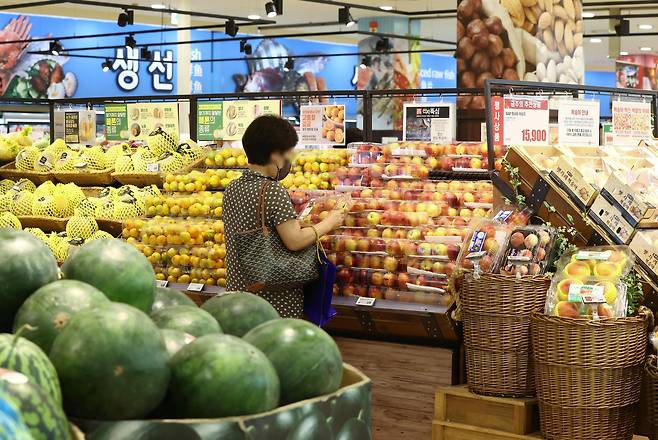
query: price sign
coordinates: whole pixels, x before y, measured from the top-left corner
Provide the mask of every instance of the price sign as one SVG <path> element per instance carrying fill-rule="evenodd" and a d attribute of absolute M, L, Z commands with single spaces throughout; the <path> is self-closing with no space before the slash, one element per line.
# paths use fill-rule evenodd
<path fill-rule="evenodd" d="M 129 138 L 127 104 L 105 104 L 104 108 L 105 112 L 106 136 L 107 140 L 123 140 Z"/>
<path fill-rule="evenodd" d="M 494 140 L 494 145 L 547 145 L 549 141 L 549 106 L 548 99 L 544 97 L 506 95 L 505 97 L 492 97 L 492 117 Z"/>
<path fill-rule="evenodd" d="M 54 129 L 55 137 L 64 139 L 68 143 L 75 144 L 92 145 L 96 143 L 96 116 L 94 111 L 83 110 L 81 111 L 58 111 L 54 112 Z"/>
<path fill-rule="evenodd" d="M 167 287 L 168 283 L 168 281 L 166 280 L 156 280 L 155 285 L 157 286 L 155 287 L 160 287 L 162 288 Z"/>
<path fill-rule="evenodd" d="M 197 140 L 211 141 L 222 137 L 223 119 L 223 102 L 205 102 L 197 104 Z"/>
<path fill-rule="evenodd" d="M 356 305 L 367 306 L 373 306 L 375 302 L 376 298 L 366 297 L 358 297 L 356 301 Z"/>
<path fill-rule="evenodd" d="M 455 107 L 453 103 L 405 103 L 403 110 L 403 140 L 412 141 L 430 141 L 434 143 L 448 143 L 453 142 L 456 138 L 456 130 Z"/>
<path fill-rule="evenodd" d="M 187 291 L 191 291 L 200 292 L 203 290 L 204 284 L 198 283 L 190 283 L 187 288 Z"/>
<path fill-rule="evenodd" d="M 637 146 L 640 141 L 644 139 L 652 138 L 653 128 L 651 102 L 646 102 L 613 101 L 612 106 L 612 123 L 613 141 L 614 145 L 618 145 Z"/>
<path fill-rule="evenodd" d="M 558 143 L 562 145 L 574 145 L 599 146 L 599 118 L 600 108 L 599 101 L 595 100 L 560 100 L 558 103 Z"/>

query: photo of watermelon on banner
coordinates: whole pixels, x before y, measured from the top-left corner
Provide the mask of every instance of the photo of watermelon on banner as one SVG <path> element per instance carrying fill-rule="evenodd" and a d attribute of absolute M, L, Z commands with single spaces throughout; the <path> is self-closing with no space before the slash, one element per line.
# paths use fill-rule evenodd
<path fill-rule="evenodd" d="M 457 10 L 457 49 L 456 53 L 459 87 L 484 87 L 485 81 L 491 78 L 573 84 L 584 84 L 583 24 L 581 0 L 499 0 L 459 0 Z M 484 109 L 484 96 L 461 96 L 458 100 L 458 109 Z"/>

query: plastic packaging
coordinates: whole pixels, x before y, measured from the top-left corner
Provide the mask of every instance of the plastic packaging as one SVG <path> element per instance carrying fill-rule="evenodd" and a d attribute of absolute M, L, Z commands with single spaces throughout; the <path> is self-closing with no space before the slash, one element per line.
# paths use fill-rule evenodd
<path fill-rule="evenodd" d="M 588 317 L 595 320 L 600 319 L 626 316 L 627 303 L 626 286 L 622 279 L 633 267 L 634 259 L 632 254 L 627 246 L 603 246 L 582 249 L 563 255 L 557 265 L 557 270 L 552 280 L 551 286 L 547 294 L 545 313 L 550 315 L 575 318 Z"/>
<path fill-rule="evenodd" d="M 466 269 L 474 269 L 474 277 L 478 277 L 482 273 L 492 273 L 497 271 L 498 265 L 509 236 L 509 231 L 507 227 L 502 227 L 499 223 L 490 221 L 483 221 L 473 226 L 474 227 L 464 241 L 459 258 L 459 264 Z"/>
<path fill-rule="evenodd" d="M 350 208 L 350 199 L 349 195 L 342 194 L 337 196 L 324 196 L 311 199 L 301 211 L 298 218 L 302 224 L 314 224 L 318 223 L 328 216 L 331 210 L 341 210 L 346 213 Z"/>
<path fill-rule="evenodd" d="M 555 231 L 553 228 L 541 226 L 526 226 L 515 228 L 510 234 L 505 253 L 500 268 L 500 273 L 508 275 L 515 275 L 519 278 L 526 275 L 536 275 L 543 274 L 546 270 L 554 246 L 555 236 Z"/>

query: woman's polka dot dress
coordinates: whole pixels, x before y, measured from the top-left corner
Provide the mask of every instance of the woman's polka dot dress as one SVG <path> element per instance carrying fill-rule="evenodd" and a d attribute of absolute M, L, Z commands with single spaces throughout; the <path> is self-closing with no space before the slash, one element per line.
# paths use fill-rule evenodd
<path fill-rule="evenodd" d="M 276 233 L 276 226 L 291 219 L 295 219 L 296 215 L 291 201 L 286 189 L 273 179 L 247 169 L 240 178 L 230 183 L 225 191 L 223 201 L 223 217 L 227 250 L 227 288 L 232 291 L 239 290 L 246 290 L 246 282 L 239 271 L 235 246 L 233 240 L 235 233 L 255 228 L 260 222 L 257 215 L 259 193 L 262 183 L 268 180 L 272 181 L 265 192 L 266 223 L 271 232 Z M 262 291 L 257 294 L 270 302 L 283 318 L 301 318 L 303 311 L 303 288 L 296 288 L 283 291 L 272 292 Z"/>

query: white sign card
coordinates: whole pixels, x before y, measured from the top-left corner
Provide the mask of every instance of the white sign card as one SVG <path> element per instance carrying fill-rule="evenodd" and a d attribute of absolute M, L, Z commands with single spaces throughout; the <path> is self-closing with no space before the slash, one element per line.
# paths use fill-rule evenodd
<path fill-rule="evenodd" d="M 456 128 L 455 107 L 453 103 L 405 103 L 403 110 L 403 140 L 408 141 L 430 141 L 434 143 L 450 143 L 455 141 L 456 137 Z"/>
<path fill-rule="evenodd" d="M 600 104 L 598 100 L 587 100 L 576 99 L 572 100 L 560 100 L 558 103 L 558 143 L 561 145 L 574 145 L 595 146 L 599 146 L 599 132 Z"/>

